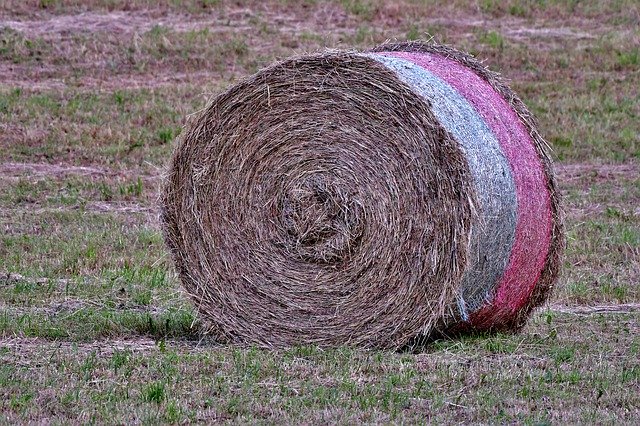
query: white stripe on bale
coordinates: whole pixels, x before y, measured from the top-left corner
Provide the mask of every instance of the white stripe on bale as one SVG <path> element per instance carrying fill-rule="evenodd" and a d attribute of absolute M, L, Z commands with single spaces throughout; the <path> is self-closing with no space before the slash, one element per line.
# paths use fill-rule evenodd
<path fill-rule="evenodd" d="M 380 62 L 395 72 L 400 80 L 412 87 L 417 93 L 430 103 L 435 116 L 447 131 L 459 142 L 468 162 L 478 196 L 479 208 L 479 222 L 472 227 L 469 259 L 470 263 L 462 279 L 458 308 L 463 319 L 467 319 L 467 314 L 478 309 L 488 300 L 504 273 L 514 241 L 517 216 L 517 204 L 515 186 L 508 161 L 502 151 L 495 135 L 470 103 L 450 85 L 426 69 L 407 60 L 375 54 L 367 55 Z"/>

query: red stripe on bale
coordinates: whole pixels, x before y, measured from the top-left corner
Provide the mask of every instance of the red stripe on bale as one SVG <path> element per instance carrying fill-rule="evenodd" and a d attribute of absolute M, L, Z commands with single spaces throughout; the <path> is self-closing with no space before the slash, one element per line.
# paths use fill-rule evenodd
<path fill-rule="evenodd" d="M 470 69 L 453 60 L 435 54 L 406 52 L 380 52 L 387 55 L 409 60 L 437 75 L 457 90 L 471 103 L 495 134 L 512 169 L 516 187 L 516 194 L 518 202 L 518 216 L 515 239 L 507 268 L 497 288 L 494 298 L 476 312 L 470 313 L 469 322 L 474 328 L 485 329 L 510 321 L 517 312 L 527 304 L 539 279 L 549 252 L 551 240 L 552 216 L 549 190 L 541 161 L 535 149 L 533 140 L 509 103 L 483 79 Z"/>

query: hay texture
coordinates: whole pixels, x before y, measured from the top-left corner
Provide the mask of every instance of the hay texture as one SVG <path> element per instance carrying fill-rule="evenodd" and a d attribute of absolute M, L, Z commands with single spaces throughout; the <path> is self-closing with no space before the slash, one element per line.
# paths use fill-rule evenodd
<path fill-rule="evenodd" d="M 418 337 L 463 330 L 515 330 L 523 325 L 531 310 L 545 301 L 557 276 L 563 239 L 558 196 L 544 142 L 525 106 L 499 78 L 471 57 L 446 46 L 422 43 L 386 44 L 368 52 L 334 52 L 298 57 L 273 65 L 220 94 L 186 127 L 175 150 L 161 201 L 165 237 L 181 279 L 203 317 L 211 323 L 216 334 L 231 341 L 277 347 L 299 344 L 350 345 L 383 348 L 401 348 Z"/>

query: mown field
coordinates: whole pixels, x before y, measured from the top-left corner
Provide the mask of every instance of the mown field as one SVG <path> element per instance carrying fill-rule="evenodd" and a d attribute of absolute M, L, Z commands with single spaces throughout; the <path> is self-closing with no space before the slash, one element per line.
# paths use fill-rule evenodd
<path fill-rule="evenodd" d="M 425 1 L 311 0 L 226 1 L 64 0 L 19 1 L 0 0 L 0 423 L 302 423 L 407 423 L 638 424 L 640 420 L 640 6 L 636 0 Z M 366 48 L 389 39 L 403 40 L 433 37 L 484 58 L 488 66 L 503 73 L 539 119 L 541 131 L 553 147 L 559 183 L 565 202 L 568 242 L 562 276 L 548 305 L 537 312 L 522 333 L 438 341 L 416 354 L 305 347 L 270 351 L 221 345 L 209 334 L 180 287 L 162 241 L 156 201 L 163 171 L 186 116 L 203 107 L 210 95 L 279 58 L 327 47 Z"/>

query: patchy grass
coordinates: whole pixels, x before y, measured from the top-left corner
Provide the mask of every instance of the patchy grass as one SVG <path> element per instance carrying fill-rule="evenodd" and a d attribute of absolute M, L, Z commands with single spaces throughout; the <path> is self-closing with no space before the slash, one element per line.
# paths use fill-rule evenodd
<path fill-rule="evenodd" d="M 560 282 L 556 298 L 570 303 L 587 304 L 610 302 L 620 303 L 640 301 L 640 285 L 637 278 L 640 274 L 640 197 L 640 180 L 637 165 L 604 168 L 584 167 L 576 168 L 568 165 L 566 169 L 559 165 L 560 176 L 565 178 L 564 189 L 567 212 L 567 232 L 568 244 L 564 275 Z"/>
<path fill-rule="evenodd" d="M 155 196 L 155 187 L 151 191 L 148 186 L 157 184 L 157 179 L 144 179 L 140 177 L 125 176 L 92 178 L 74 176 L 58 178 L 51 177 L 33 178 L 19 178 L 5 183 L 0 190 L 0 207 L 23 207 L 66 206 L 78 208 L 84 208 L 92 201 L 116 202 L 149 201 L 150 197 Z"/>
<path fill-rule="evenodd" d="M 35 310 L 0 308 L 0 337 L 14 336 L 35 337 L 52 340 L 89 341 L 113 337 L 129 338 L 143 336 L 161 339 L 168 337 L 199 340 L 201 332 L 195 324 L 195 318 L 191 310 L 179 309 L 173 309 L 159 313 L 152 313 L 141 310 L 136 310 L 134 306 L 122 304 L 120 308 L 73 307 L 67 308 L 61 306 L 57 307 L 55 312 L 42 312 Z"/>
<path fill-rule="evenodd" d="M 207 422 L 233 419 L 239 422 L 331 423 L 390 422 L 475 422 L 492 421 L 538 424 L 542 422 L 583 423 L 629 422 L 638 417 L 639 395 L 628 391 L 640 382 L 638 315 L 591 316 L 577 322 L 573 315 L 539 315 L 521 336 L 503 335 L 437 342 L 422 354 L 371 352 L 348 349 L 321 350 L 311 347 L 299 347 L 277 352 L 194 344 L 173 340 L 106 341 L 83 344 L 59 344 L 40 339 L 15 338 L 0 345 L 2 391 L 2 411 L 5 421 L 32 419 L 125 422 L 136 420 L 154 422 Z"/>
<path fill-rule="evenodd" d="M 640 111 L 640 103 L 638 99 L 640 79 L 636 72 L 636 77 L 615 81 L 610 75 L 587 80 L 582 84 L 568 86 L 552 82 L 549 87 L 543 88 L 525 87 L 524 92 L 531 95 L 527 99 L 532 111 L 538 116 L 550 142 L 560 160 L 583 161 L 598 159 L 615 162 L 637 161 L 640 157 L 640 125 L 636 119 Z"/>
<path fill-rule="evenodd" d="M 148 216 L 137 214 L 119 215 L 101 214 L 70 210 L 36 212 L 35 216 L 25 212 L 16 224 L 2 222 L 10 231 L 0 237 L 0 269 L 32 276 L 56 278 L 83 275 L 92 275 L 133 264 L 140 266 L 158 263 L 166 258 L 161 236 L 157 229 L 148 226 Z"/>
<path fill-rule="evenodd" d="M 30 39 L 24 36 L 21 32 L 5 27 L 0 27 L 0 60 L 16 63 L 33 62 L 37 63 L 42 61 L 42 59 L 46 54 L 48 47 L 45 41 L 42 38 Z"/>
<path fill-rule="evenodd" d="M 138 90 L 117 89 L 113 92 L 102 93 L 78 91 L 28 92 L 18 88 L 7 91 L 0 91 L 0 118 L 11 125 L 0 142 L 1 158 L 12 161 L 34 161 L 55 162 L 64 161 L 71 164 L 102 164 L 117 168 L 137 166 L 143 169 L 149 166 L 158 169 L 170 153 L 173 139 L 179 135 L 185 116 L 205 103 L 207 96 L 199 89 L 188 87 L 178 91 L 174 89 Z M 168 98 L 176 101 L 167 103 Z"/>
<path fill-rule="evenodd" d="M 515 81 L 515 86 L 540 119 L 543 133 L 547 135 L 561 160 L 573 162 L 597 158 L 612 163 L 640 157 L 638 144 L 640 105 L 640 76 L 637 72 L 640 35 L 635 22 L 618 22 L 602 27 L 601 18 L 635 8 L 622 1 L 596 7 L 596 3 L 544 2 L 534 8 L 531 2 L 482 2 L 482 21 L 471 14 L 449 19 L 435 14 L 437 7 L 422 8 L 407 2 L 406 7 L 393 8 L 384 2 L 339 1 L 332 6 L 309 3 L 299 7 L 281 1 L 268 10 L 258 7 L 252 13 L 240 12 L 223 2 L 202 17 L 198 12 L 190 23 L 174 14 L 166 16 L 114 15 L 117 31 L 110 31 L 109 23 L 99 20 L 96 13 L 81 15 L 88 27 L 95 26 L 95 31 L 85 31 L 82 26 L 67 34 L 54 23 L 52 31 L 43 31 L 39 25 L 7 27 L 0 30 L 0 59 L 11 65 L 0 88 L 0 118 L 11 123 L 1 143 L 1 157 L 22 161 L 36 156 L 45 162 L 55 159 L 79 162 L 105 161 L 138 167 L 146 158 L 158 166 L 167 155 L 169 142 L 178 134 L 184 115 L 204 107 L 207 95 L 279 58 L 303 51 L 337 46 L 366 48 L 389 39 L 414 39 L 428 35 L 470 51 Z M 525 21 L 488 18 L 484 15 L 499 16 L 504 8 L 526 8 L 515 15 L 532 16 L 545 15 L 539 26 Z M 60 11 L 76 7 L 72 2 L 53 2 Z M 573 13 L 578 21 L 560 19 L 563 11 Z M 121 81 L 128 81 L 144 89 L 133 89 Z M 306 20 L 305 31 L 300 31 L 299 20 Z M 38 82 L 43 86 L 23 84 L 25 80 Z M 52 15 L 36 16 L 56 22 Z M 111 8 L 118 11 L 118 2 L 109 3 Z M 133 2 L 131 8 L 144 6 Z"/>
<path fill-rule="evenodd" d="M 170 423 L 231 421 L 241 423 L 632 423 L 639 417 L 640 351 L 638 305 L 640 301 L 640 218 L 639 141 L 638 6 L 635 1 L 435 1 L 428 8 L 420 1 L 335 0 L 330 2 L 275 0 L 243 4 L 225 0 L 164 1 L 130 0 L 44 0 L 21 2 L 1 1 L 0 48 L 0 254 L 0 423 Z M 366 47 L 390 39 L 419 39 L 427 34 L 477 54 L 491 67 L 502 71 L 534 112 L 558 160 L 559 184 L 566 203 L 568 245 L 562 276 L 549 307 L 536 314 L 521 334 L 473 337 L 436 342 L 414 354 L 306 347 L 269 351 L 223 345 L 201 323 L 172 270 L 158 225 L 156 203 L 162 170 L 187 115 L 202 108 L 211 94 L 278 58 L 326 47 Z M 600 315 L 587 306 L 607 305 Z"/>

